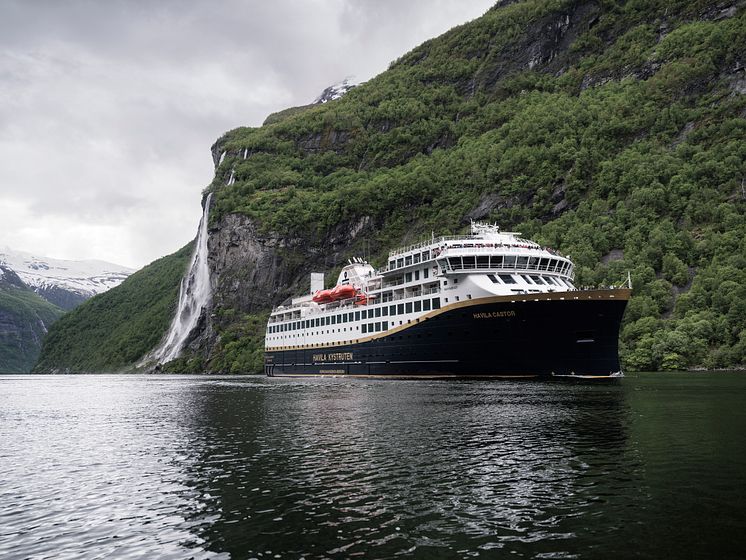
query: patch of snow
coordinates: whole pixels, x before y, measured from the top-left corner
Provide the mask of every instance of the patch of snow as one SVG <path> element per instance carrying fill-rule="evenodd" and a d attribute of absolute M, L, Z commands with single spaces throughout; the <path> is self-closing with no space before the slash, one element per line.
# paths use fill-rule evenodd
<path fill-rule="evenodd" d="M 118 285 L 135 270 L 103 261 L 92 260 L 73 261 L 40 257 L 26 252 L 13 250 L 6 247 L 0 251 L 0 263 L 6 266 L 17 274 L 25 284 L 36 291 L 46 288 L 57 287 L 89 297 L 103 292 Z"/>
<path fill-rule="evenodd" d="M 313 102 L 313 104 L 322 104 L 340 98 L 359 84 L 353 82 L 354 76 L 348 76 L 343 80 L 326 88 Z"/>

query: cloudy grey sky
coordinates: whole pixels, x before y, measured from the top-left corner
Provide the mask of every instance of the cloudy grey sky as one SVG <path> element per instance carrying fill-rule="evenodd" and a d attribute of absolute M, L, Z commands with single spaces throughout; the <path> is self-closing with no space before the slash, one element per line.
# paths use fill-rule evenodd
<path fill-rule="evenodd" d="M 95 258 L 137 268 L 175 250 L 195 236 L 200 214 L 200 192 L 212 180 L 213 170 L 209 147 L 223 132 L 238 126 L 259 126 L 269 112 L 310 102 L 326 87 L 350 75 L 362 82 L 386 69 L 387 64 L 421 42 L 484 13 L 494 0 L 157 0 L 0 0 L 0 245 L 51 257 L 75 259 Z"/>

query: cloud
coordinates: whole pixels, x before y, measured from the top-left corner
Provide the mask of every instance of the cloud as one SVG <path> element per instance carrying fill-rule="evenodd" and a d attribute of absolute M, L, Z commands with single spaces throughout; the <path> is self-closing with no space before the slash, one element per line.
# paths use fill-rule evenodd
<path fill-rule="evenodd" d="M 351 74 L 363 81 L 384 70 L 390 62 L 421 42 L 486 11 L 491 1 L 427 0 L 346 0 L 272 1 L 229 0 L 219 3 L 200 0 L 147 2 L 143 0 L 83 1 L 5 1 L 0 4 L 0 244 L 58 258 L 97 258 L 135 267 L 178 249 L 194 237 L 200 214 L 200 193 L 213 177 L 209 147 L 220 134 L 238 126 L 258 126 L 270 112 L 310 102 L 327 86 Z"/>

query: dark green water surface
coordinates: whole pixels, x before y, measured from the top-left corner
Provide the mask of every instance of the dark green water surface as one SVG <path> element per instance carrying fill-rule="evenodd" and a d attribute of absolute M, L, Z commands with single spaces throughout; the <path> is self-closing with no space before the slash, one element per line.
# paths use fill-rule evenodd
<path fill-rule="evenodd" d="M 576 384 L 536 382 L 474 381 L 285 380 L 250 377 L 82 376 L 0 376 L 0 559 L 185 558 L 739 558 L 746 557 L 746 374 L 730 373 L 634 374 L 617 383 Z"/>

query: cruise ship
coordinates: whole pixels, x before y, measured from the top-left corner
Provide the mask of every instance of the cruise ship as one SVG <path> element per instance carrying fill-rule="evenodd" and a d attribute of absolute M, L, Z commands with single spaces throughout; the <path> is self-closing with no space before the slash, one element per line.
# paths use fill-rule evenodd
<path fill-rule="evenodd" d="M 437 237 L 390 252 L 385 266 L 379 271 L 362 259 L 351 259 L 342 269 L 334 288 L 324 289 L 323 274 L 311 274 L 311 292 L 273 310 L 268 320 L 265 342 L 265 375 L 272 376 L 442 377 L 616 377 L 622 375 L 617 351 L 620 325 L 631 288 L 578 289 L 574 284 L 574 266 L 570 258 L 521 237 L 519 233 L 502 231 L 494 224 L 472 223 L 470 235 Z"/>

